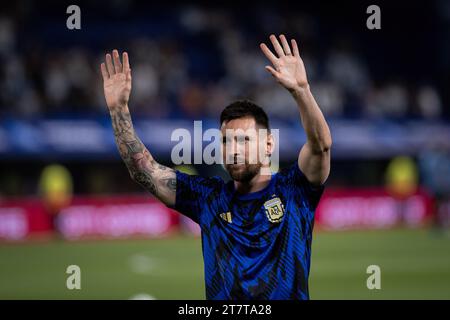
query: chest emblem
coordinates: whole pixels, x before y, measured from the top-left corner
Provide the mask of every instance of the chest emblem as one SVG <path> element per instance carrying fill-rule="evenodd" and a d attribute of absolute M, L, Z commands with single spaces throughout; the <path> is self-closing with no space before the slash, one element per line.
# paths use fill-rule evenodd
<path fill-rule="evenodd" d="M 267 217 L 270 222 L 275 223 L 279 223 L 284 215 L 284 208 L 283 204 L 280 199 L 280 198 L 276 197 L 269 200 L 264 203 L 264 206 Z"/>

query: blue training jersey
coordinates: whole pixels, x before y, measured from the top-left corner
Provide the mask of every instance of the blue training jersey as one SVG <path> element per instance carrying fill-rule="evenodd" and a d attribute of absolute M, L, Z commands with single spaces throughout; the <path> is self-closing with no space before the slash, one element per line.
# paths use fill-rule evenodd
<path fill-rule="evenodd" d="M 310 266 L 312 235 L 315 209 L 324 190 L 324 185 L 315 186 L 310 183 L 295 163 L 286 170 L 273 174 L 269 183 L 265 188 L 257 192 L 240 195 L 235 190 L 233 181 L 226 183 L 219 177 L 207 178 L 185 174 L 177 170 L 176 201 L 174 209 L 189 217 L 200 225 L 204 263 L 206 299 L 309 299 L 308 281 Z"/>

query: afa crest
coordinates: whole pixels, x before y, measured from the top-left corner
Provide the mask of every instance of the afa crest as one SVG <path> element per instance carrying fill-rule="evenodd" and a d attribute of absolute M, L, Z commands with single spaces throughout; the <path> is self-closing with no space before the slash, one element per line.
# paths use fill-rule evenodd
<path fill-rule="evenodd" d="M 281 222 L 282 218 L 284 215 L 284 208 L 283 204 L 280 199 L 280 198 L 276 197 L 269 200 L 264 203 L 266 214 L 270 222 L 274 223 L 278 223 Z"/>

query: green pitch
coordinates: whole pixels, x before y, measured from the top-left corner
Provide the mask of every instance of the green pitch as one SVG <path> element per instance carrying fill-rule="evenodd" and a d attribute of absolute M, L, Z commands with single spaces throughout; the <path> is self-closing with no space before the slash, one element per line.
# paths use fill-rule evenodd
<path fill-rule="evenodd" d="M 92 241 L 68 242 L 57 240 L 42 243 L 0 244 L 0 299 L 128 299 L 139 294 L 146 294 L 158 299 L 204 299 L 203 269 L 200 239 L 178 236 L 166 239 L 150 240 Z M 427 230 L 393 230 L 389 231 L 316 232 L 314 237 L 310 283 L 310 294 L 312 299 L 450 299 L 450 236 L 435 234 Z M 78 265 L 81 269 L 81 290 L 67 290 L 66 285 L 66 268 L 70 265 Z M 368 290 L 366 286 L 366 270 L 369 265 L 378 265 L 381 269 L 381 290 Z"/>

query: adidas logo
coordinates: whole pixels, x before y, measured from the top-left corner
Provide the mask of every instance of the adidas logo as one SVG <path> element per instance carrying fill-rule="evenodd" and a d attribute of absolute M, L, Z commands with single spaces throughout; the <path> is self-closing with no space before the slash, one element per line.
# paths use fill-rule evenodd
<path fill-rule="evenodd" d="M 220 216 L 222 219 L 229 223 L 233 223 L 232 222 L 231 212 L 227 212 L 225 213 L 221 213 Z"/>

